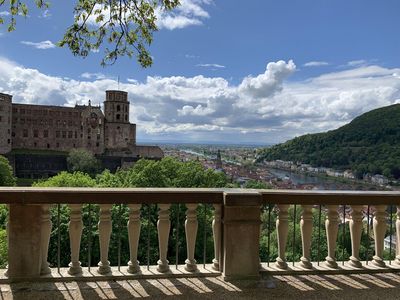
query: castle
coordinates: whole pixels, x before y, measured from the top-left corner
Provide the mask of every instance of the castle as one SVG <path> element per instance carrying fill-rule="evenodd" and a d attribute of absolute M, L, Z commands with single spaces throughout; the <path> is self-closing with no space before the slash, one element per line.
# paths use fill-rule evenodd
<path fill-rule="evenodd" d="M 88 105 L 75 105 L 75 107 L 65 107 L 41 105 L 21 104 L 12 103 L 12 95 L 0 93 L 0 154 L 6 154 L 12 162 L 16 157 L 9 154 L 18 149 L 30 150 L 34 153 L 40 151 L 44 152 L 49 151 L 68 152 L 74 149 L 82 148 L 91 152 L 103 160 L 107 168 L 110 158 L 114 161 L 112 169 L 121 165 L 125 162 L 130 162 L 142 157 L 144 158 L 159 159 L 163 157 L 163 151 L 157 146 L 140 146 L 136 144 L 136 124 L 129 123 L 129 111 L 130 105 L 127 92 L 114 90 L 108 90 L 106 94 L 106 98 L 104 102 L 104 113 L 99 106 L 92 106 L 90 100 Z M 18 167 L 14 165 L 14 171 Z"/>

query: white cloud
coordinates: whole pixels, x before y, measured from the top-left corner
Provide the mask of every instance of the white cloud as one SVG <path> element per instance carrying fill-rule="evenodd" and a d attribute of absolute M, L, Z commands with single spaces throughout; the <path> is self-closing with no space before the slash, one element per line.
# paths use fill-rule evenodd
<path fill-rule="evenodd" d="M 96 73 L 85 72 L 80 75 L 82 78 L 89 79 L 93 79 L 100 80 L 105 79 L 108 77 L 105 74 L 97 72 L 98 73 Z"/>
<path fill-rule="evenodd" d="M 25 45 L 34 47 L 34 48 L 43 50 L 55 48 L 56 46 L 54 43 L 48 40 L 44 41 L 38 42 L 25 41 L 21 41 L 21 43 Z"/>
<path fill-rule="evenodd" d="M 302 65 L 305 67 L 313 67 L 326 66 L 331 65 L 327 62 L 323 61 L 312 61 L 308 62 Z"/>
<path fill-rule="evenodd" d="M 204 67 L 219 68 L 225 68 L 225 66 L 224 65 L 216 64 L 212 63 L 214 64 L 209 64 L 209 63 L 207 64 L 198 64 L 195 66 L 200 67 Z"/>
<path fill-rule="evenodd" d="M 305 133 L 325 131 L 336 128 L 350 121 L 358 115 L 375 108 L 400 102 L 400 79 L 393 74 L 400 74 L 400 68 L 385 68 L 378 66 L 365 66 L 342 71 L 328 73 L 302 81 L 289 81 L 285 79 L 296 70 L 294 62 L 277 61 L 267 64 L 265 72 L 259 75 L 246 77 L 238 85 L 231 85 L 225 78 L 200 76 L 190 77 L 177 76 L 167 77 L 148 77 L 143 83 L 131 78 L 120 84 L 120 89 L 127 91 L 131 102 L 131 121 L 138 124 L 138 142 L 144 137 L 148 138 L 189 141 L 262 142 L 278 142 Z M 88 80 L 77 80 L 46 75 L 37 70 L 24 67 L 0 57 L 0 92 L 13 94 L 15 102 L 72 106 L 76 103 L 86 103 L 89 98 L 95 103 L 103 102 L 105 89 L 116 89 L 117 80 L 91 74 L 84 75 Z"/>
<path fill-rule="evenodd" d="M 0 16 L 7 16 L 11 15 L 10 12 L 6 11 L 1 11 L 0 14 Z"/>
<path fill-rule="evenodd" d="M 210 17 L 208 12 L 204 8 L 204 6 L 209 4 L 212 2 L 208 0 L 180 0 L 181 5 L 171 12 L 159 11 L 157 13 L 157 26 L 161 29 L 166 29 L 171 30 L 184 28 L 190 26 L 199 25 L 203 25 L 203 20 Z"/>
<path fill-rule="evenodd" d="M 49 9 L 45 9 L 42 13 L 43 14 L 39 15 L 39 18 L 51 18 L 52 16 L 52 15 Z"/>
<path fill-rule="evenodd" d="M 368 64 L 367 63 L 367 61 L 365 60 L 355 60 L 347 62 L 347 66 L 354 67 L 364 65 Z"/>

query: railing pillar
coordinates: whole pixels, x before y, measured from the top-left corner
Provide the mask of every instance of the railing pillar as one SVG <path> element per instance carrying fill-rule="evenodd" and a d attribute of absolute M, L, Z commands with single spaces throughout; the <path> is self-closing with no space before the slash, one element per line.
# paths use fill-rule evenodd
<path fill-rule="evenodd" d="M 47 261 L 48 256 L 48 252 L 50 237 L 52 225 L 51 219 L 50 206 L 49 204 L 44 204 L 43 206 L 42 204 L 41 225 L 41 269 L 40 274 L 43 275 L 50 274 L 51 270 Z"/>
<path fill-rule="evenodd" d="M 338 216 L 339 218 L 338 209 L 338 205 L 327 205 L 328 212 L 327 213 L 325 224 L 326 231 L 327 241 L 328 254 L 326 258 L 326 265 L 331 268 L 338 268 L 338 266 L 335 257 L 335 253 L 338 231 L 338 222 L 339 224 Z"/>
<path fill-rule="evenodd" d="M 167 260 L 167 256 L 168 242 L 170 230 L 171 222 L 169 217 L 170 213 L 169 209 L 171 205 L 169 204 L 159 204 L 159 210 L 158 214 L 159 216 L 157 224 L 158 235 L 159 245 L 159 259 L 157 263 L 157 270 L 162 273 L 169 271 L 169 261 Z"/>
<path fill-rule="evenodd" d="M 289 225 L 288 219 L 289 215 L 288 213 L 289 205 L 277 205 L 278 209 L 278 213 L 276 223 L 277 234 L 278 250 L 278 256 L 276 260 L 276 266 L 280 269 L 287 269 L 288 266 L 286 260 L 286 256 L 285 252 L 286 252 L 287 239 L 288 235 Z"/>
<path fill-rule="evenodd" d="M 241 192 L 224 192 L 223 234 L 223 275 L 226 280 L 235 279 L 258 279 L 260 276 L 259 251 L 260 229 L 261 222 L 260 217 L 260 208 L 262 201 L 261 195 L 256 192 L 245 191 Z"/>
<path fill-rule="evenodd" d="M 141 227 L 140 216 L 140 212 L 141 204 L 128 204 L 129 210 L 129 219 L 127 224 L 128 230 L 129 245 L 130 253 L 130 260 L 128 263 L 128 267 L 127 271 L 132 274 L 140 271 L 139 261 L 137 260 L 138 252 L 138 247 Z"/>
<path fill-rule="evenodd" d="M 109 246 L 112 228 L 111 213 L 112 204 L 100 204 L 100 214 L 98 226 L 99 230 L 100 257 L 100 261 L 98 264 L 98 273 L 102 274 L 106 274 L 111 272 L 110 263 L 108 260 Z"/>
<path fill-rule="evenodd" d="M 372 263 L 377 266 L 381 267 L 385 267 L 386 265 L 383 259 L 384 240 L 387 227 L 386 222 L 386 205 L 376 205 L 375 208 L 376 209 L 373 221 L 373 227 L 375 246 L 375 254 L 373 257 Z"/>
<path fill-rule="evenodd" d="M 363 206 L 359 205 L 351 205 L 352 210 L 351 215 L 349 222 L 350 234 L 351 238 L 352 254 L 349 260 L 349 265 L 356 268 L 361 268 L 362 266 L 360 261 L 359 252 L 361 240 L 362 230 L 362 212 Z"/>
<path fill-rule="evenodd" d="M 396 230 L 396 256 L 395 260 L 397 264 L 400 264 L 400 206 L 397 206 L 396 217 L 396 224 L 395 222 Z"/>
<path fill-rule="evenodd" d="M 220 263 L 219 265 L 220 259 L 221 238 L 221 205 L 219 204 L 214 204 L 214 217 L 212 223 L 212 227 L 214 243 L 214 256 L 212 269 L 219 271 L 220 269 Z"/>
<path fill-rule="evenodd" d="M 303 211 L 301 217 L 300 225 L 302 241 L 302 246 L 303 254 L 300 260 L 301 260 L 300 264 L 302 268 L 308 269 L 312 269 L 312 265 L 311 261 L 310 252 L 312 237 L 312 229 L 313 225 L 312 220 L 312 205 L 302 205 Z"/>
<path fill-rule="evenodd" d="M 198 226 L 197 215 L 196 211 L 198 204 L 186 204 L 187 209 L 186 214 L 185 229 L 187 249 L 187 258 L 185 261 L 185 269 L 190 272 L 193 272 L 197 270 L 197 266 L 196 261 L 194 257 Z"/>
<path fill-rule="evenodd" d="M 69 205 L 71 212 L 70 211 L 69 234 L 71 255 L 71 262 L 69 263 L 69 267 L 68 272 L 70 275 L 74 275 L 82 273 L 81 262 L 79 261 L 79 257 L 81 238 L 83 229 L 82 212 L 82 204 L 71 204 Z"/>
<path fill-rule="evenodd" d="M 42 215 L 43 211 L 41 205 L 10 204 L 9 207 L 8 234 L 8 265 L 7 276 L 11 279 L 40 277 L 42 262 L 42 247 L 43 243 L 42 236 Z"/>

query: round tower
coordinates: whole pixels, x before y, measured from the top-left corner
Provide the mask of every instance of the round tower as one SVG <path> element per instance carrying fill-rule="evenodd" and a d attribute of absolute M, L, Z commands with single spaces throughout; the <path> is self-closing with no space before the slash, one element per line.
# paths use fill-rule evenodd
<path fill-rule="evenodd" d="M 105 118 L 107 122 L 114 123 L 129 123 L 129 108 L 128 93 L 124 91 L 112 90 L 108 90 L 106 93 L 106 99 L 104 103 L 104 108 Z"/>

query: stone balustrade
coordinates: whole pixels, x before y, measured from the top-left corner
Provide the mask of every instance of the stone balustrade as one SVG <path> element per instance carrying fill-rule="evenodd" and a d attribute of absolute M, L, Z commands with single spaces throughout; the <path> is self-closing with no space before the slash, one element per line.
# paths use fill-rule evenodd
<path fill-rule="evenodd" d="M 278 272 L 294 273 L 300 271 L 320 271 L 363 270 L 370 271 L 360 259 L 361 239 L 365 224 L 363 220 L 365 207 L 371 212 L 371 249 L 374 253 L 369 265 L 381 270 L 389 270 L 400 269 L 400 249 L 396 247 L 396 258 L 390 266 L 384 261 L 384 240 L 390 219 L 387 212 L 389 205 L 398 206 L 397 219 L 393 225 L 393 232 L 400 241 L 400 192 L 302 191 L 219 189 L 162 189 L 156 188 L 116 189 L 60 188 L 0 188 L 0 203 L 9 204 L 8 241 L 9 252 L 7 276 L 10 280 L 33 279 L 53 274 L 47 259 L 50 240 L 50 234 L 56 225 L 51 222 L 51 205 L 66 204 L 70 210 L 68 227 L 70 251 L 70 262 L 67 268 L 69 276 L 80 278 L 85 268 L 81 265 L 80 258 L 83 231 L 85 227 L 82 218 L 83 204 L 99 204 L 99 221 L 97 225 L 100 257 L 96 269 L 98 276 L 114 276 L 110 262 L 109 252 L 113 225 L 111 215 L 113 205 L 126 204 L 129 215 L 126 226 L 129 245 L 129 261 L 121 264 L 126 276 L 136 276 L 142 273 L 144 266 L 138 260 L 138 248 L 147 246 L 139 244 L 142 233 L 142 224 L 146 217 L 141 215 L 143 205 L 157 205 L 156 223 L 158 256 L 155 268 L 156 273 L 165 276 L 174 276 L 170 266 L 169 242 L 171 231 L 171 205 L 185 205 L 185 222 L 181 226 L 185 235 L 186 257 L 181 274 L 201 275 L 198 264 L 195 250 L 201 236 L 198 232 L 200 219 L 196 212 L 200 204 L 212 207 L 213 216 L 211 225 L 214 244 L 214 257 L 207 267 L 227 279 L 259 279 L 262 272 Z M 270 232 L 272 227 L 276 235 L 277 254 L 266 263 L 262 261 L 260 270 L 260 233 L 265 221 L 261 222 L 262 206 L 267 204 L 269 209 L 268 214 L 270 218 L 272 208 L 276 213 L 276 224 L 269 224 Z M 323 207 L 325 220 L 320 220 L 318 231 L 325 230 L 326 236 L 326 253 L 320 253 L 326 257 L 324 262 L 313 262 L 312 251 L 317 246 L 313 241 L 314 227 L 313 212 Z M 337 249 L 339 229 L 345 226 L 347 220 L 352 251 L 346 264 L 337 262 Z M 294 244 L 296 231 L 292 229 L 293 237 L 288 235 L 291 222 L 300 229 L 301 241 L 301 255 L 296 263 L 288 264 L 288 243 Z M 301 218 L 293 218 L 291 209 L 292 205 L 296 205 Z"/>

